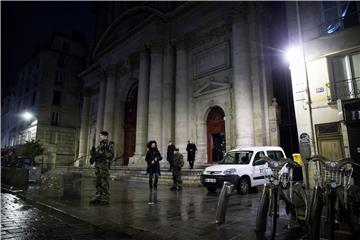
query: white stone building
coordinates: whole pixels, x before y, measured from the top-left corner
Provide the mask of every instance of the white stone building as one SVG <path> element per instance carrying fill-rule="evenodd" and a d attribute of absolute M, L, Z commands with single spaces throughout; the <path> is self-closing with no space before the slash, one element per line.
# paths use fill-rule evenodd
<path fill-rule="evenodd" d="M 305 155 L 319 153 L 331 159 L 338 159 L 346 157 L 350 157 L 360 162 L 360 2 L 353 2 L 344 1 L 340 2 L 287 2 L 287 11 L 289 38 L 289 45 L 295 47 L 293 53 L 290 66 L 292 78 L 294 100 L 298 132 L 300 140 L 300 147 Z"/>
<path fill-rule="evenodd" d="M 55 165 L 66 165 L 73 162 L 77 156 L 80 122 L 81 96 L 77 93 L 81 92 L 81 80 L 76 75 L 86 67 L 85 61 L 87 55 L 88 47 L 85 42 L 85 38 L 81 34 L 75 33 L 71 36 L 54 32 L 50 40 L 41 46 L 24 64 L 19 72 L 19 76 L 16 85 L 15 96 L 12 96 L 11 105 L 11 111 L 7 113 L 6 118 L 11 120 L 4 121 L 2 116 L 2 132 L 7 130 L 8 134 L 2 136 L 2 143 L 6 142 L 7 146 L 11 146 L 20 145 L 32 139 L 40 140 L 40 142 L 45 148 L 45 152 L 41 159 L 51 167 Z M 30 113 L 28 120 L 22 117 L 25 112 Z"/>
<path fill-rule="evenodd" d="M 98 3 L 96 7 L 96 17 L 95 42 L 90 55 L 91 65 L 78 76 L 84 80 L 84 93 L 80 136 L 79 157 L 88 156 L 89 149 L 97 143 L 99 130 L 107 130 L 110 134 L 110 139 L 116 142 L 115 155 L 121 164 L 130 166 L 143 165 L 146 151 L 146 143 L 150 140 L 156 140 L 161 152 L 165 158 L 168 141 L 172 140 L 184 154 L 188 138 L 192 139 L 198 147 L 195 165 L 202 166 L 217 160 L 213 149 L 225 140 L 227 150 L 240 145 L 279 145 L 277 105 L 273 95 L 270 63 L 265 46 L 267 45 L 270 16 L 264 5 L 256 3 L 222 2 L 190 2 L 182 3 L 166 2 L 162 3 L 150 2 L 145 6 L 133 6 L 129 3 L 115 3 Z"/>

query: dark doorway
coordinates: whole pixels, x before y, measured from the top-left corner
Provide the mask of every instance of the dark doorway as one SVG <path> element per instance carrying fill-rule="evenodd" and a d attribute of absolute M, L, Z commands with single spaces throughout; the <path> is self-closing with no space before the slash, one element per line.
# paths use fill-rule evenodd
<path fill-rule="evenodd" d="M 133 156 L 135 152 L 136 136 L 136 127 L 137 105 L 137 96 L 138 86 L 139 85 L 135 84 L 129 90 L 125 104 L 125 109 L 124 114 L 125 118 L 124 125 L 124 160 L 123 165 L 128 165 L 129 159 L 129 158 Z"/>
<path fill-rule="evenodd" d="M 360 185 L 360 166 L 359 168 L 360 162 L 360 124 L 351 124 L 347 125 L 348 134 L 350 151 L 350 155 L 354 162 L 359 165 L 354 166 L 354 177 L 355 183 L 356 185 Z"/>
<path fill-rule="evenodd" d="M 207 145 L 208 163 L 211 163 L 219 161 L 223 158 L 223 150 L 225 147 L 225 125 L 224 116 L 225 116 L 224 112 L 220 107 L 216 106 L 216 107 L 211 108 L 207 118 Z"/>

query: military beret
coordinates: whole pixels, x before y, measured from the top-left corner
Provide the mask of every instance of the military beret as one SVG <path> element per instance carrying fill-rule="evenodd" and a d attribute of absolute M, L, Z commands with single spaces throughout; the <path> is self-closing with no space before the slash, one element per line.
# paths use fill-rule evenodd
<path fill-rule="evenodd" d="M 106 136 L 108 136 L 109 135 L 107 131 L 101 131 L 100 134 Z"/>

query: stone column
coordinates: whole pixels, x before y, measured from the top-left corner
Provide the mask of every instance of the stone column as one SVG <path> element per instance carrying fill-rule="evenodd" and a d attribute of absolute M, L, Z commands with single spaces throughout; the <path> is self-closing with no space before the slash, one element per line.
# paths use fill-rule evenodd
<path fill-rule="evenodd" d="M 115 70 L 115 66 L 111 66 L 107 68 L 106 69 L 106 75 L 107 79 L 106 90 L 105 102 L 104 113 L 104 125 L 103 127 L 105 131 L 108 131 L 109 135 L 109 139 L 112 140 L 114 139 L 114 115 L 115 95 L 116 90 L 115 86 L 115 82 L 116 78 L 115 74 L 116 74 Z"/>
<path fill-rule="evenodd" d="M 188 137 L 189 139 L 188 132 L 188 96 L 187 91 L 188 93 L 187 68 L 187 53 L 186 49 L 185 40 L 183 39 L 176 42 L 176 82 L 175 105 L 175 144 L 179 149 L 180 153 L 186 154 L 186 148 Z"/>
<path fill-rule="evenodd" d="M 248 26 L 246 22 L 246 12 L 245 14 L 233 17 L 232 28 L 232 39 L 233 49 L 232 53 L 233 63 L 233 82 L 234 98 L 236 130 L 236 145 L 254 145 L 253 113 L 252 94 L 252 90 L 249 61 L 249 53 Z"/>
<path fill-rule="evenodd" d="M 96 145 L 100 144 L 99 143 L 99 132 L 103 130 L 104 118 L 104 107 L 105 103 L 106 85 L 106 81 L 105 76 L 103 71 L 102 71 L 100 72 L 99 73 L 99 79 L 100 77 L 99 83 L 99 87 L 98 106 L 97 114 L 96 127 Z"/>
<path fill-rule="evenodd" d="M 74 161 L 74 166 L 78 167 L 79 165 L 83 166 L 86 161 L 87 158 L 85 157 L 87 154 L 88 135 L 89 129 L 89 114 L 90 104 L 91 92 L 89 89 L 85 89 L 83 98 L 83 102 L 81 118 L 80 141 L 79 139 L 79 150 L 78 161 Z"/>
<path fill-rule="evenodd" d="M 157 141 L 159 149 L 162 149 L 162 122 L 161 117 L 162 119 L 162 75 L 163 53 L 163 47 L 161 43 L 158 42 L 151 45 L 151 68 L 150 72 L 149 95 L 149 101 L 148 124 L 148 140 L 153 140 Z"/>
<path fill-rule="evenodd" d="M 262 80 L 262 75 L 265 71 L 265 67 L 261 65 L 262 58 L 262 54 L 261 50 L 262 42 L 261 36 L 259 35 L 260 29 L 260 19 L 257 13 L 261 13 L 261 7 L 255 3 L 250 6 L 249 17 L 249 39 L 256 39 L 256 41 L 250 41 L 250 49 L 251 55 L 249 56 L 251 69 L 251 75 L 253 108 L 254 140 L 255 145 L 260 146 L 267 145 L 266 136 L 269 132 L 266 132 L 265 123 L 268 119 L 265 115 L 264 102 L 267 97 L 267 93 L 265 96 L 263 90 L 266 85 L 264 87 Z"/>
<path fill-rule="evenodd" d="M 174 130 L 174 65 L 175 61 L 174 56 L 174 51 L 173 47 L 169 44 L 165 47 L 164 58 L 163 78 L 163 82 L 162 95 L 163 93 L 162 102 L 162 143 L 163 149 L 162 147 L 162 152 L 164 156 L 167 150 L 168 141 L 170 140 L 174 141 L 173 128 Z"/>
<path fill-rule="evenodd" d="M 143 156 L 146 152 L 147 135 L 148 125 L 148 103 L 149 95 L 148 91 L 149 87 L 149 56 L 148 51 L 144 48 L 140 49 L 139 72 L 138 87 L 137 108 L 136 131 L 136 142 L 135 155 L 139 156 Z"/>
<path fill-rule="evenodd" d="M 197 148 L 195 165 L 206 165 L 208 160 L 207 151 L 207 134 L 206 129 L 207 131 L 207 126 L 206 121 L 200 120 L 198 120 L 196 124 L 197 126 L 197 135 L 196 144 Z"/>

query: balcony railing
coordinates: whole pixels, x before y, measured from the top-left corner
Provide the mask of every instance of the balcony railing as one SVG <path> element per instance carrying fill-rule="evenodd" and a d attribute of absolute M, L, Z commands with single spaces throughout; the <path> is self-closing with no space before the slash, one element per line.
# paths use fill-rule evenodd
<path fill-rule="evenodd" d="M 360 98 L 360 77 L 349 79 L 348 79 L 340 81 L 337 81 L 326 84 L 327 88 L 327 92 L 328 100 L 331 101 L 335 101 L 338 99 L 345 100 L 349 99 Z"/>

